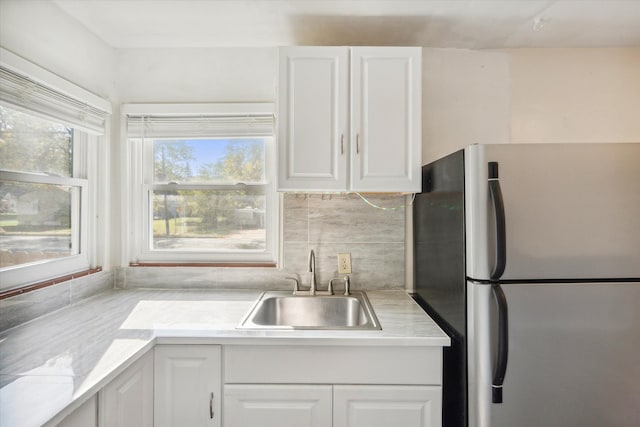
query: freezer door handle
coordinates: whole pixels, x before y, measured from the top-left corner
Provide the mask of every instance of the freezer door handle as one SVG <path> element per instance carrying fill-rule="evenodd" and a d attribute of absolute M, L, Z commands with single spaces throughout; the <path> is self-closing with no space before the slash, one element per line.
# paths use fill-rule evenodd
<path fill-rule="evenodd" d="M 498 162 L 488 162 L 488 183 L 490 195 L 493 205 L 495 217 L 496 245 L 496 259 L 494 267 L 490 275 L 490 280 L 495 281 L 499 280 L 504 272 L 506 265 L 506 242 L 505 217 L 504 204 L 498 176 Z"/>
<path fill-rule="evenodd" d="M 507 301 L 504 292 L 499 284 L 493 284 L 492 288 L 496 301 L 498 309 L 498 344 L 496 363 L 492 385 L 492 403 L 503 403 L 503 385 L 506 372 L 508 357 L 508 310 Z"/>

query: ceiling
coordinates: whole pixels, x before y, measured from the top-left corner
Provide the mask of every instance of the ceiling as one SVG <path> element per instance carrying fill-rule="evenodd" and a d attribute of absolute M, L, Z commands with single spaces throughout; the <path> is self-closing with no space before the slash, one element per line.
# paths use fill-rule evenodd
<path fill-rule="evenodd" d="M 52 0 L 60 9 L 81 23 L 114 48 L 199 47 L 275 46 L 286 45 L 413 45 L 430 47 L 483 48 L 521 47 L 640 47 L 640 0 L 325 0 Z"/>

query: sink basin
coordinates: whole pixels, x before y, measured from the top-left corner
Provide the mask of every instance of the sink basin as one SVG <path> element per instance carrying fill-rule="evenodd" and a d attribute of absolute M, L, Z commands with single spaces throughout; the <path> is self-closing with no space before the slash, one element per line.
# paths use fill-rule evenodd
<path fill-rule="evenodd" d="M 381 329 L 365 293 L 361 292 L 352 292 L 351 296 L 336 295 L 332 296 L 294 296 L 289 292 L 264 292 L 238 328 L 243 329 L 309 329 L 330 330 L 337 329 L 344 330 L 355 329 L 359 330 L 368 329 Z"/>

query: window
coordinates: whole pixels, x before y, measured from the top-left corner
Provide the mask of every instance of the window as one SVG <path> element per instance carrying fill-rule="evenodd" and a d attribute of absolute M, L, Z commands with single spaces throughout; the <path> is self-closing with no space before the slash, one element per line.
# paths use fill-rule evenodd
<path fill-rule="evenodd" d="M 0 290 L 8 290 L 85 270 L 96 266 L 95 252 L 89 242 L 89 236 L 95 225 L 90 214 L 95 202 L 96 170 L 88 170 L 95 160 L 99 130 L 103 132 L 108 111 L 96 109 L 2 65 L 0 69 Z M 11 55 L 3 51 L 3 59 L 13 60 Z M 31 63 L 27 68 L 32 70 L 36 67 Z M 54 75 L 53 82 L 61 82 Z"/>
<path fill-rule="evenodd" d="M 0 169 L 2 173 L 0 183 L 0 268 L 7 269 L 51 259 L 60 259 L 80 254 L 80 232 L 83 222 L 80 217 L 82 193 L 87 187 L 87 179 L 75 178 L 82 175 L 74 165 L 74 148 L 80 145 L 73 128 L 60 123 L 42 119 L 13 109 L 0 104 Z"/>
<path fill-rule="evenodd" d="M 277 218 L 276 200 L 273 179 L 273 115 L 270 105 L 256 104 L 217 104 L 206 106 L 180 106 L 182 114 L 171 113 L 177 106 L 146 106 L 156 112 L 144 116 L 132 112 L 145 106 L 125 106 L 131 158 L 133 187 L 131 206 L 132 228 L 131 263 L 182 263 L 188 262 L 209 263 L 232 263 L 273 262 L 275 258 L 275 225 Z"/>

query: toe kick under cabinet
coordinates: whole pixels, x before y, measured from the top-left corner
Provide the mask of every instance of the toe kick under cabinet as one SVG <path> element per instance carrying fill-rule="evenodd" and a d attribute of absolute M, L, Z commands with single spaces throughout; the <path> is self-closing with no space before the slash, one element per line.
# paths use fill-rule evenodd
<path fill-rule="evenodd" d="M 396 425 L 407 427 L 441 426 L 442 348 L 436 347 L 333 346 L 230 345 L 224 347 L 224 403 L 223 418 L 225 427 L 269 426 L 286 427 L 378 427 Z"/>

